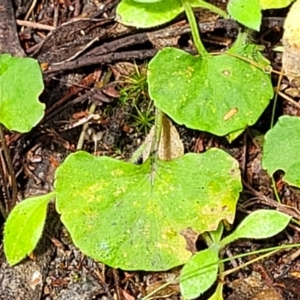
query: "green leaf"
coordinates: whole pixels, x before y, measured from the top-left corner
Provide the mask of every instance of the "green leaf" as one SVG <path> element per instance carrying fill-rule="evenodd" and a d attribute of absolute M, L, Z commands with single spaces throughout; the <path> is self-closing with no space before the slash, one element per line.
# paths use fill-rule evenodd
<path fill-rule="evenodd" d="M 43 89 L 43 80 L 40 68 L 38 63 L 35 59 L 28 58 L 12 57 L 8 54 L 0 55 L 0 121 L 7 129 L 22 132 L 28 132 L 41 120 L 44 114 L 45 105 L 38 101 L 38 97 L 41 93 Z"/>
<path fill-rule="evenodd" d="M 220 221 L 226 219 L 231 224 L 234 219 L 236 204 L 241 187 L 239 170 L 237 161 L 220 149 L 212 149 L 201 155 L 190 153 L 169 162 L 158 160 L 153 168 L 150 164 L 150 158 L 142 165 L 136 165 L 105 157 L 95 157 L 84 152 L 79 152 L 70 155 L 58 169 L 56 175 L 56 192 L 57 198 L 56 205 L 62 221 L 70 233 L 74 243 L 83 253 L 113 267 L 125 270 L 166 270 L 185 263 L 192 255 L 186 248 L 186 241 L 181 232 L 189 227 L 199 233 L 216 229 Z"/>
<path fill-rule="evenodd" d="M 118 6 L 116 11 L 117 15 L 117 21 L 125 25 L 140 28 L 144 28 L 155 27 L 166 23 L 172 20 L 177 16 L 184 11 L 182 5 L 181 0 L 163 0 L 159 1 L 153 0 L 122 0 Z M 214 12 L 224 17 L 228 17 L 226 13 L 213 5 L 202 0 L 190 0 L 190 5 L 193 7 L 201 7 L 209 9 Z"/>
<path fill-rule="evenodd" d="M 294 1 L 292 0 L 259 0 L 261 8 L 264 10 L 269 9 L 275 9 L 282 8 L 286 7 Z"/>
<path fill-rule="evenodd" d="M 4 250 L 7 260 L 10 265 L 14 265 L 21 261 L 24 257 L 32 252 L 35 248 L 38 242 L 41 237 L 46 217 L 48 202 L 54 197 L 54 193 L 50 193 L 48 194 L 27 199 L 16 205 L 9 215 L 4 228 Z"/>
<path fill-rule="evenodd" d="M 121 23 L 128 26 L 133 26 L 139 28 L 146 28 L 158 26 L 165 23 L 169 22 L 182 12 L 183 10 L 180 0 L 166 0 L 153 3 L 139 3 L 132 0 L 123 0 L 118 6 L 116 11 L 117 15 L 117 20 Z"/>
<path fill-rule="evenodd" d="M 259 0 L 230 0 L 228 4 L 227 9 L 232 18 L 244 25 L 250 28 L 258 31 L 260 27 L 262 17 L 261 13 L 261 9 L 260 5 Z"/>
<path fill-rule="evenodd" d="M 185 125 L 189 128 L 210 132 L 222 136 L 234 131 L 243 129 L 248 125 L 253 125 L 258 119 L 269 103 L 269 99 L 273 96 L 273 88 L 268 74 L 244 61 L 238 58 L 227 55 L 200 57 L 195 57 L 181 50 L 172 48 L 164 48 L 149 63 L 148 75 L 149 93 L 154 102 L 156 107 L 171 117 L 176 123 Z"/>
<path fill-rule="evenodd" d="M 283 180 L 289 184 L 300 188 L 300 157 L 299 152 L 300 130 L 300 117 L 282 116 L 273 128 L 266 133 L 263 149 L 263 154 L 262 165 L 271 177 L 277 170 L 283 170 L 285 173 Z"/>
<path fill-rule="evenodd" d="M 194 255 L 184 266 L 181 273 L 180 278 L 180 287 L 181 293 L 184 299 L 195 299 L 210 288 L 215 282 L 217 277 L 219 264 L 218 265 L 219 257 L 219 249 L 215 244 L 213 246 Z"/>
<path fill-rule="evenodd" d="M 270 210 L 262 210 L 264 209 L 253 212 L 244 219 L 233 233 L 222 240 L 221 243 L 223 247 L 237 239 L 244 238 L 259 239 L 263 239 L 271 237 L 277 234 L 283 230 L 288 224 L 291 218 L 291 217 L 285 214 L 278 211 Z"/>

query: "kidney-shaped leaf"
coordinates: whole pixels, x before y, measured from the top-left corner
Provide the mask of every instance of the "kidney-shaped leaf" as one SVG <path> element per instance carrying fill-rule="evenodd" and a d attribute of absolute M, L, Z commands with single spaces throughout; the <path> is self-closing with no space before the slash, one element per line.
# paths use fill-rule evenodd
<path fill-rule="evenodd" d="M 21 261 L 24 257 L 32 252 L 35 248 L 42 234 L 46 217 L 47 207 L 48 203 L 54 195 L 54 193 L 50 193 L 46 195 L 40 196 L 27 199 L 18 204 L 10 213 L 4 227 L 4 250 L 7 260 L 10 265 L 14 265 Z"/>
<path fill-rule="evenodd" d="M 182 295 L 185 299 L 194 299 L 201 295 L 213 285 L 216 280 L 218 272 L 219 249 L 217 245 L 213 245 L 213 246 L 194 255 L 185 265 L 182 270 L 180 277 L 180 288 Z"/>
<path fill-rule="evenodd" d="M 128 26 L 133 26 L 139 28 L 146 28 L 158 26 L 166 23 L 172 20 L 177 16 L 184 11 L 181 0 L 162 0 L 158 1 L 154 0 L 122 0 L 117 8 L 117 20 L 121 23 Z M 226 18 L 226 13 L 213 5 L 205 1 L 201 0 L 189 0 L 190 5 L 193 7 L 201 7 L 209 9 L 214 12 Z"/>
<path fill-rule="evenodd" d="M 137 2 L 133 0 L 124 0 L 118 5 L 116 13 L 118 17 L 117 18 L 119 22 L 128 26 L 132 26 L 142 28 L 154 27 L 168 22 L 175 18 L 179 14 L 183 11 L 182 5 L 180 0 L 165 0 L 157 2 L 149 3 L 145 3 Z"/>
<path fill-rule="evenodd" d="M 285 173 L 284 180 L 289 184 L 300 188 L 300 157 L 299 152 L 300 130 L 300 117 L 282 116 L 271 130 L 266 133 L 264 143 L 262 165 L 270 175 L 273 175 L 276 170 L 283 170 Z"/>
<path fill-rule="evenodd" d="M 39 122 L 43 116 L 45 105 L 38 101 L 38 97 L 41 93 L 43 89 L 43 80 L 40 68 L 38 63 L 35 59 L 27 58 L 13 57 L 8 54 L 0 55 L 0 121 L 8 130 L 15 130 L 19 132 L 27 132 Z"/>
<path fill-rule="evenodd" d="M 125 270 L 166 270 L 186 262 L 191 255 L 186 249 L 186 241 L 181 231 L 189 227 L 198 232 L 215 230 L 222 219 L 226 219 L 232 224 L 235 213 L 235 207 L 241 187 L 238 163 L 223 150 L 213 149 L 203 154 L 188 154 L 170 162 L 158 160 L 154 166 L 150 165 L 150 158 L 142 165 L 135 165 L 106 157 L 95 157 L 84 152 L 80 152 L 70 155 L 57 171 L 56 176 L 57 209 L 76 246 L 85 254 L 116 268 L 121 268 Z M 155 174 L 151 174 L 151 170 L 155 170 Z"/>
<path fill-rule="evenodd" d="M 248 125 L 253 125 L 267 106 L 273 94 L 273 88 L 268 74 L 257 68 L 237 58 L 227 55 L 200 57 L 195 57 L 181 50 L 172 48 L 165 48 L 156 55 L 149 64 L 148 79 L 150 96 L 154 101 L 156 107 L 171 117 L 176 123 L 185 125 L 190 128 L 206 131 L 222 136 L 244 128 Z"/>
<path fill-rule="evenodd" d="M 263 239 L 271 237 L 277 234 L 283 230 L 288 224 L 291 218 L 290 216 L 285 214 L 278 211 L 270 210 L 265 210 L 261 209 L 263 210 L 258 210 L 252 213 L 245 218 L 233 233 L 222 240 L 221 244 L 224 246 L 232 242 L 237 239 L 242 238 Z"/>

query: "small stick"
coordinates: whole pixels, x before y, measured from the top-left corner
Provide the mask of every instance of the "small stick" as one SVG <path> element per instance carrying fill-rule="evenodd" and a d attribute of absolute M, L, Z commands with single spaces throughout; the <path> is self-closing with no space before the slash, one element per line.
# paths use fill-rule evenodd
<path fill-rule="evenodd" d="M 10 172 L 11 179 L 12 191 L 11 201 L 10 208 L 12 208 L 15 206 L 17 198 L 17 184 L 14 170 L 12 162 L 8 148 L 7 148 L 5 139 L 4 134 L 3 126 L 0 123 L 0 139 L 2 142 L 2 147 L 4 152 L 5 158 L 9 172 Z"/>
<path fill-rule="evenodd" d="M 35 22 L 20 20 L 16 20 L 16 23 L 21 26 L 26 27 L 34 28 L 42 30 L 51 31 L 55 29 L 55 27 L 53 26 L 42 24 Z"/>

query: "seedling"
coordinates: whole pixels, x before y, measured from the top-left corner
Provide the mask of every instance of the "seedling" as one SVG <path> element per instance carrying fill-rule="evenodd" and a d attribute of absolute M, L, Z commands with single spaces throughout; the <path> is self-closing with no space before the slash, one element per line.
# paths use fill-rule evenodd
<path fill-rule="evenodd" d="M 136 115 L 131 115 L 134 120 L 132 123 L 132 126 L 136 127 L 138 131 L 139 132 L 143 132 L 141 133 L 147 134 L 151 128 L 154 122 L 155 117 L 154 116 L 153 110 L 152 108 L 153 104 L 149 100 L 148 107 L 146 107 L 142 112 L 136 104 L 135 107 Z"/>
<path fill-rule="evenodd" d="M 147 66 L 142 66 L 140 67 L 135 64 L 134 65 L 134 69 L 133 73 L 127 76 L 122 75 L 119 81 L 120 85 L 121 85 L 120 94 L 120 100 L 122 104 L 128 104 L 135 105 L 140 101 L 142 101 L 149 98 L 148 96 L 147 81 L 146 70 L 147 72 Z"/>
<path fill-rule="evenodd" d="M 223 229 L 220 223 L 220 225 L 216 232 L 211 232 L 214 238 L 212 243 L 208 249 L 199 252 L 191 258 L 187 264 L 183 267 L 180 279 L 181 292 L 185 299 L 193 299 L 199 296 L 211 287 L 216 280 L 218 275 L 218 271 L 219 269 L 221 274 L 224 269 L 220 256 L 221 250 L 230 243 L 240 238 L 263 239 L 271 237 L 282 231 L 290 221 L 291 217 L 277 211 L 265 210 L 257 210 L 245 218 L 234 232 L 221 240 Z M 214 299 L 219 293 L 222 297 L 222 289 L 223 283 L 219 282 L 219 287 L 210 299 Z"/>
<path fill-rule="evenodd" d="M 147 65 L 138 66 L 134 63 L 134 69 L 132 74 L 125 76 L 121 75 L 119 82 L 120 87 L 120 100 L 123 105 L 130 105 L 132 108 L 132 113 L 130 114 L 132 121 L 130 125 L 136 128 L 138 132 L 146 134 L 148 133 L 154 122 L 154 113 L 153 102 L 149 98 L 147 84 Z"/>

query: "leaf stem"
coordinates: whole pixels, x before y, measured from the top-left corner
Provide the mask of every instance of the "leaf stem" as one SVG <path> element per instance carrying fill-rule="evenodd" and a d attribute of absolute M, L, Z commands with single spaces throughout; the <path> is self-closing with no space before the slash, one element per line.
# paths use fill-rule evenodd
<path fill-rule="evenodd" d="M 157 157 L 158 155 L 158 150 L 161 136 L 163 121 L 164 113 L 158 109 L 156 109 L 155 116 L 155 130 L 154 139 L 151 146 L 151 153 L 154 153 Z"/>
<path fill-rule="evenodd" d="M 158 153 L 159 145 L 161 137 L 163 123 L 164 113 L 158 109 L 156 109 L 155 116 L 155 131 L 153 140 L 151 146 L 150 154 L 151 164 L 151 183 L 153 187 L 154 185 L 154 177 L 156 169 L 156 162 L 158 158 Z"/>
<path fill-rule="evenodd" d="M 205 57 L 206 56 L 208 56 L 208 53 L 205 48 L 201 41 L 197 23 L 195 17 L 194 13 L 190 4 L 188 0 L 181 0 L 181 2 L 185 11 L 189 24 L 191 28 L 192 35 L 195 46 L 198 53 L 199 54 Z"/>

